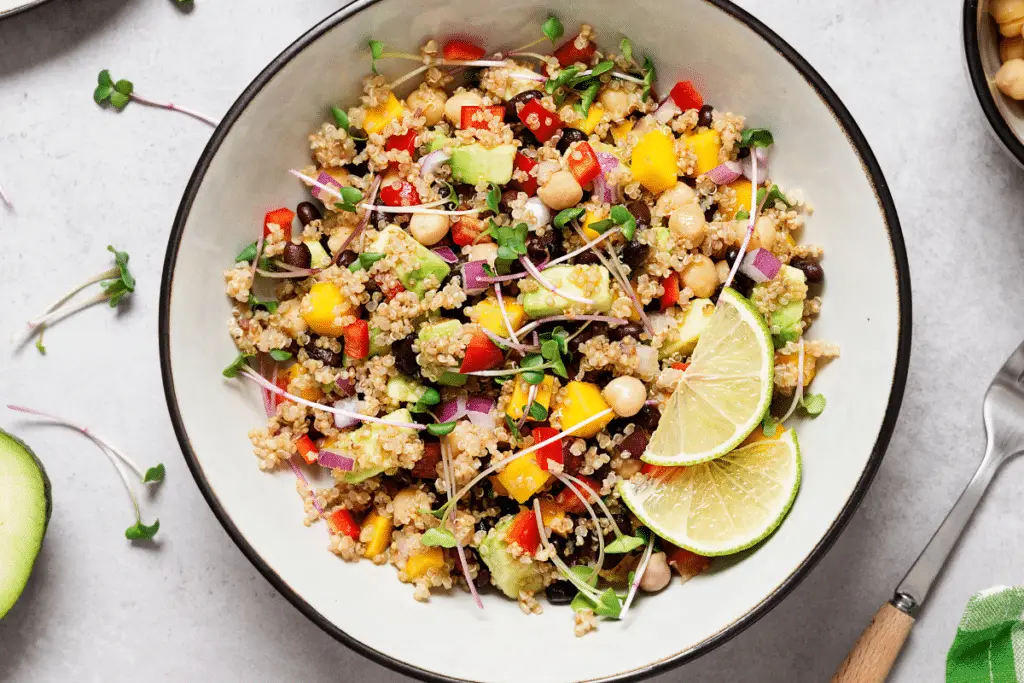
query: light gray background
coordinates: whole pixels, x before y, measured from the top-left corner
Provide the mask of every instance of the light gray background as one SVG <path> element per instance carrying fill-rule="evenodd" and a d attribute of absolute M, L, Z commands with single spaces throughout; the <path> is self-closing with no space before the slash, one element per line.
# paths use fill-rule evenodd
<path fill-rule="evenodd" d="M 27 319 L 83 276 L 106 267 L 108 242 L 129 250 L 140 287 L 123 313 L 97 307 L 47 333 L 48 354 L 0 352 L 0 398 L 58 412 L 87 423 L 144 462 L 165 461 L 168 481 L 148 507 L 165 525 L 155 549 L 130 548 L 121 535 L 131 516 L 113 472 L 86 440 L 61 428 L 32 425 L 3 410 L 0 425 L 25 437 L 47 462 L 56 503 L 45 546 L 28 591 L 0 627 L 0 679 L 14 681 L 285 681 L 395 681 L 400 677 L 348 651 L 309 622 L 273 590 L 229 540 L 202 498 L 179 453 L 165 409 L 156 346 L 158 282 L 166 239 L 182 190 L 211 131 L 202 122 L 133 104 L 122 116 L 100 109 L 89 98 L 101 67 L 134 81 L 140 94 L 179 101 L 218 117 L 265 64 L 310 26 L 339 6 L 338 0 L 197 0 L 194 12 L 184 15 L 168 0 L 55 0 L 44 6 L 0 23 L 0 180 L 18 207 L 12 215 L 0 207 L 0 339 L 5 344 Z M 753 627 L 704 658 L 657 679 L 762 683 L 826 680 L 942 518 L 979 460 L 983 442 L 979 400 L 995 369 L 1024 336 L 1021 173 L 992 140 L 963 73 L 957 1 L 742 0 L 742 4 L 783 36 L 816 67 L 846 103 L 874 148 L 894 193 L 910 255 L 915 310 L 913 356 L 902 414 L 886 459 L 862 507 L 827 557 L 783 603 Z M 1024 469 L 1012 463 L 997 482 L 913 634 L 894 681 L 941 681 L 946 651 L 968 595 L 982 588 L 1024 579 L 1021 511 Z M 400 611 L 396 608 L 395 635 L 402 638 Z M 864 263 L 865 279 L 877 266 Z"/>

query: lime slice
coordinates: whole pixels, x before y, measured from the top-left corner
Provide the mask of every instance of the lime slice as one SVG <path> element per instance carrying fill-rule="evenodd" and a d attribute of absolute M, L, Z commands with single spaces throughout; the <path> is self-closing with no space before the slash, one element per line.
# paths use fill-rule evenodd
<path fill-rule="evenodd" d="M 701 555 L 712 556 L 736 553 L 760 542 L 776 529 L 790 509 L 798 491 L 801 477 L 800 454 L 795 432 L 791 429 L 783 433 L 779 439 L 757 441 L 715 460 L 689 467 L 656 468 L 647 475 L 619 483 L 619 490 L 623 500 L 638 518 L 658 535 L 679 546 Z"/>
<path fill-rule="evenodd" d="M 647 463 L 665 466 L 692 465 L 721 457 L 741 443 L 761 421 L 771 402 L 774 367 L 774 350 L 769 330 L 761 316 L 746 299 L 731 289 L 724 289 L 716 310 L 701 334 L 687 369 L 669 402 L 642 458 Z"/>

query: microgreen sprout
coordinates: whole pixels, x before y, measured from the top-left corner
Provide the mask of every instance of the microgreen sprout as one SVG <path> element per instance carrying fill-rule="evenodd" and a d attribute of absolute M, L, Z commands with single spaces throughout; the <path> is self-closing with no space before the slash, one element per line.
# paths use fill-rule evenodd
<path fill-rule="evenodd" d="M 32 320 L 28 324 L 30 336 L 37 332 L 41 333 L 43 328 L 92 305 L 107 301 L 112 308 L 116 308 L 124 298 L 133 292 L 136 282 L 128 268 L 128 253 L 119 251 L 109 245 L 107 249 L 115 255 L 115 266 L 93 276 L 66 294 L 45 310 L 43 314 Z M 68 307 L 63 306 L 84 288 L 96 283 L 101 283 L 102 291 L 93 296 Z M 39 350 L 45 353 L 45 346 Z M 41 340 L 37 347 L 41 347 Z"/>
<path fill-rule="evenodd" d="M 643 69 L 644 75 L 642 83 L 643 83 L 642 98 L 645 102 L 650 98 L 653 85 L 656 78 L 656 73 L 654 63 L 648 55 L 644 61 Z"/>
<path fill-rule="evenodd" d="M 1 186 L 0 187 L 0 200 L 6 205 L 9 210 L 13 210 L 14 206 L 12 202 Z"/>
<path fill-rule="evenodd" d="M 147 484 L 162 482 L 166 471 L 162 463 L 143 470 L 125 454 L 108 441 L 87 428 L 51 414 L 30 408 L 14 405 L 7 405 L 10 410 L 41 417 L 79 432 L 94 442 L 113 465 L 130 497 L 135 514 L 135 524 L 125 530 L 125 537 L 132 540 L 151 539 L 159 529 L 159 519 L 151 525 L 143 525 L 140 507 L 132 485 L 124 469 L 129 468 L 138 478 L 140 482 Z"/>
<path fill-rule="evenodd" d="M 342 202 L 335 202 L 334 206 L 340 210 L 352 213 L 356 213 L 359 210 L 357 204 L 363 199 L 363 195 L 358 189 L 348 186 L 340 187 L 340 193 L 342 198 Z"/>
<path fill-rule="evenodd" d="M 456 425 L 456 420 L 443 423 L 434 423 L 426 426 L 426 431 L 435 436 L 443 436 L 451 433 L 454 429 Z"/>
<path fill-rule="evenodd" d="M 496 184 L 491 182 L 491 187 L 487 194 L 486 203 L 487 207 L 496 215 L 500 213 L 500 209 L 499 204 L 501 196 L 501 188 Z"/>
<path fill-rule="evenodd" d="M 96 89 L 94 89 L 93 98 L 96 103 L 103 106 L 108 103 L 120 112 L 133 100 L 148 106 L 180 112 L 216 127 L 218 122 L 205 114 L 168 102 L 156 101 L 140 95 L 135 92 L 133 83 L 127 79 L 114 80 L 106 68 L 99 72 Z"/>
<path fill-rule="evenodd" d="M 621 231 L 627 240 L 631 240 L 636 230 L 636 222 L 635 218 L 624 205 L 616 205 L 611 208 L 609 218 L 593 222 L 587 226 L 596 232 L 603 234 L 605 231 L 614 226 L 621 226 Z"/>
<path fill-rule="evenodd" d="M 527 254 L 526 242 L 528 227 L 526 223 L 519 223 L 514 226 L 500 226 L 491 219 L 489 223 L 489 227 L 486 234 L 492 237 L 498 245 L 497 258 L 495 264 L 498 273 L 505 274 L 509 272 L 511 262 Z"/>
<path fill-rule="evenodd" d="M 582 207 L 572 207 L 561 211 L 554 217 L 553 224 L 556 228 L 562 229 L 571 221 L 577 219 L 585 213 L 585 209 Z"/>
<path fill-rule="evenodd" d="M 774 142 L 773 135 L 768 129 L 762 128 L 749 128 L 742 131 L 739 147 L 755 147 L 766 148 L 771 146 Z"/>
<path fill-rule="evenodd" d="M 542 31 L 547 38 L 554 44 L 564 36 L 564 28 L 559 19 L 554 16 L 549 16 L 542 25 Z"/>
<path fill-rule="evenodd" d="M 620 42 L 619 46 L 622 57 L 628 62 L 633 63 L 632 44 L 628 37 L 623 37 Z"/>

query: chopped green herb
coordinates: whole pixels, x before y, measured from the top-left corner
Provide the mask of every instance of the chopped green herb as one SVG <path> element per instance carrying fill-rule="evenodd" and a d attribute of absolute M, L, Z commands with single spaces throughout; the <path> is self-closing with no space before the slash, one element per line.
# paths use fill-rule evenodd
<path fill-rule="evenodd" d="M 283 362 L 288 360 L 292 358 L 293 354 L 287 350 L 281 349 L 273 349 L 268 352 L 272 359 L 278 362 Z"/>
<path fill-rule="evenodd" d="M 448 529 L 441 527 L 436 527 L 427 530 L 421 537 L 420 542 L 423 546 L 434 547 L 452 548 L 456 546 L 456 540 L 454 534 Z"/>
<path fill-rule="evenodd" d="M 739 144 L 740 147 L 758 147 L 765 148 L 771 146 L 774 142 L 773 135 L 768 129 L 762 128 L 752 128 L 743 130 Z"/>
<path fill-rule="evenodd" d="M 456 424 L 455 420 L 443 423 L 436 423 L 427 425 L 427 432 L 435 436 L 443 436 L 449 434 L 454 430 Z"/>
<path fill-rule="evenodd" d="M 605 552 L 613 554 L 622 554 L 627 553 L 645 544 L 644 538 L 633 536 L 624 535 L 617 538 L 613 541 L 605 546 Z"/>
<path fill-rule="evenodd" d="M 165 466 L 161 463 L 146 470 L 143 479 L 143 483 L 154 483 L 163 481 L 165 474 Z"/>
<path fill-rule="evenodd" d="M 569 222 L 578 218 L 585 213 L 585 209 L 582 207 L 575 207 L 561 210 L 554 218 L 553 223 L 556 228 L 563 229 Z"/>
<path fill-rule="evenodd" d="M 258 308 L 262 308 L 266 310 L 271 314 L 276 313 L 279 305 L 278 301 L 272 299 L 262 300 L 250 293 L 248 301 L 250 308 L 254 310 Z"/>
<path fill-rule="evenodd" d="M 153 538 L 160 528 L 160 524 L 158 519 L 150 526 L 144 525 L 140 519 L 133 525 L 125 530 L 125 537 L 131 540 L 148 540 Z"/>
<path fill-rule="evenodd" d="M 801 400 L 801 405 L 807 413 L 808 415 L 815 416 L 819 415 L 826 408 L 826 400 L 823 394 L 804 394 Z"/>
<path fill-rule="evenodd" d="M 545 36 L 554 44 L 564 35 L 564 28 L 559 19 L 551 15 L 542 25 L 542 30 Z"/>
<path fill-rule="evenodd" d="M 253 354 L 246 354 L 243 352 L 239 352 L 238 356 L 222 371 L 222 375 L 227 378 L 236 378 L 243 368 L 247 366 L 247 360 L 253 356 Z"/>
<path fill-rule="evenodd" d="M 371 52 L 371 68 L 374 74 L 378 73 L 376 64 L 377 60 L 381 58 L 383 54 L 383 43 L 376 40 L 370 40 L 368 44 Z"/>

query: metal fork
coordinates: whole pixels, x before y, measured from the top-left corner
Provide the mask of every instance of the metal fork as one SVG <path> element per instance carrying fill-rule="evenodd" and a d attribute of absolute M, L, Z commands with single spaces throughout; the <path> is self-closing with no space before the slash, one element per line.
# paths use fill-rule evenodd
<path fill-rule="evenodd" d="M 887 677 L 913 625 L 916 616 L 997 471 L 1003 463 L 1024 451 L 1024 343 L 1022 343 L 1000 368 L 985 394 L 983 405 L 983 415 L 987 438 L 987 447 L 981 463 L 968 485 L 928 544 L 897 588 L 893 598 L 878 611 L 832 679 L 832 683 L 882 683 Z"/>

